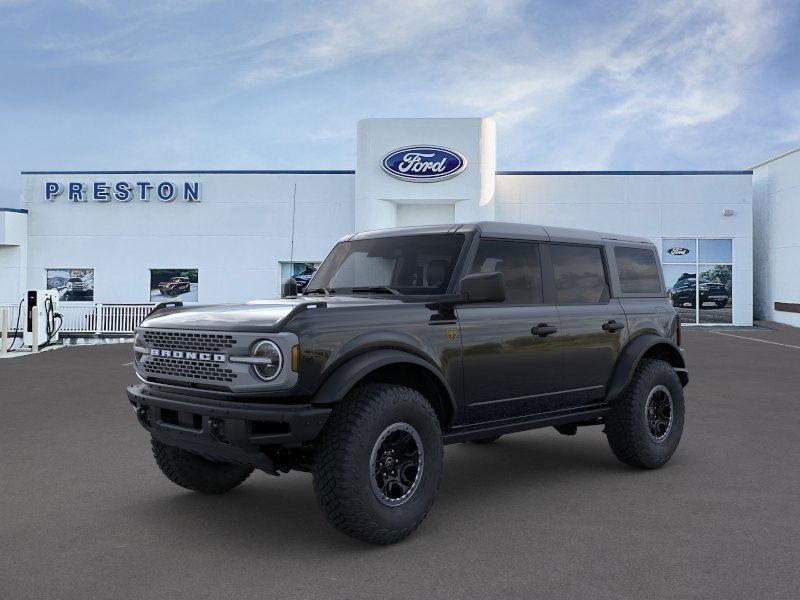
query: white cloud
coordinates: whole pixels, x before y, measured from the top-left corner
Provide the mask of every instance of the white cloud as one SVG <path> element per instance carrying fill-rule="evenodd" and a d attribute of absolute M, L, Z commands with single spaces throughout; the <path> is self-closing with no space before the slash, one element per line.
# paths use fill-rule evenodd
<path fill-rule="evenodd" d="M 242 82 L 248 87 L 327 71 L 367 58 L 392 56 L 393 66 L 399 71 L 405 66 L 415 68 L 421 56 L 429 55 L 434 48 L 444 51 L 448 33 L 457 33 L 472 23 L 480 22 L 483 27 L 492 27 L 508 20 L 518 2 L 510 0 L 473 0 L 432 2 L 428 0 L 381 0 L 363 4 L 330 2 L 316 4 L 314 10 L 293 15 L 291 32 L 283 31 L 277 37 L 270 29 L 251 42 L 251 46 L 263 45 L 252 65 L 242 76 Z"/>

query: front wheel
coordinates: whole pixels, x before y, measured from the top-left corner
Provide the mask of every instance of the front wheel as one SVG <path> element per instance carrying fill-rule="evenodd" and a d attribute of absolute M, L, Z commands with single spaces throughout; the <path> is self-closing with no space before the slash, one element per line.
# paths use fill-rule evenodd
<path fill-rule="evenodd" d="M 674 369 L 666 361 L 655 359 L 642 359 L 624 395 L 615 401 L 606 420 L 606 434 L 611 449 L 620 461 L 633 466 L 651 469 L 661 467 L 669 460 L 677 448 L 682 434 L 685 410 L 682 385 Z"/>
<path fill-rule="evenodd" d="M 430 404 L 418 391 L 400 385 L 370 384 L 352 390 L 341 403 L 337 404 L 316 443 L 312 468 L 315 492 L 323 513 L 334 526 L 348 535 L 376 544 L 387 544 L 399 541 L 411 534 L 426 517 L 434 501 L 441 479 L 443 452 L 440 424 Z"/>

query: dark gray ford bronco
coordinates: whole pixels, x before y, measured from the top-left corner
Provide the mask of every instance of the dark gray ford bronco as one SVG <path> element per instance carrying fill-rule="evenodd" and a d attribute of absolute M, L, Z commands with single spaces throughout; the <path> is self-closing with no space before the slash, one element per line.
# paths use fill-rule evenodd
<path fill-rule="evenodd" d="M 300 296 L 233 306 L 160 306 L 137 328 L 134 346 L 135 370 L 142 383 L 127 389 L 139 423 L 150 433 L 156 462 L 172 483 L 209 495 L 226 492 L 243 482 L 256 469 L 275 475 L 293 469 L 311 472 L 320 507 L 332 524 L 347 534 L 375 543 L 391 543 L 406 537 L 423 521 L 434 501 L 442 477 L 443 445 L 458 442 L 490 443 L 505 434 L 547 426 L 571 436 L 582 426 L 603 425 L 612 451 L 624 464 L 653 469 L 667 463 L 680 441 L 684 418 L 683 388 L 689 380 L 680 346 L 680 324 L 665 287 L 655 248 L 649 241 L 637 238 L 538 226 L 490 222 L 405 228 L 355 234 L 339 241 Z"/>

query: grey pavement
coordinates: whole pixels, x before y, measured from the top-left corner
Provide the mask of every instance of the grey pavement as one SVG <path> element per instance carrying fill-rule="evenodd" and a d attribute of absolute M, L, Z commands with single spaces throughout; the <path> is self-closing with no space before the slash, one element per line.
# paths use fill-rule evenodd
<path fill-rule="evenodd" d="M 491 445 L 462 444 L 447 447 L 442 493 L 425 523 L 408 541 L 389 547 L 373 547 L 343 536 L 327 525 L 317 508 L 309 474 L 294 473 L 276 478 L 257 473 L 227 496 L 205 497 L 175 487 L 159 473 L 150 455 L 148 437 L 136 422 L 123 391 L 133 381 L 130 344 L 76 347 L 0 362 L 0 598 L 116 599 L 251 598 L 525 598 L 726 598 L 798 598 L 800 545 L 800 330 L 738 329 L 688 330 L 685 343 L 691 377 L 683 442 L 668 466 L 653 472 L 638 471 L 616 462 L 599 427 L 584 428 L 571 438 L 547 429 L 510 435 Z"/>

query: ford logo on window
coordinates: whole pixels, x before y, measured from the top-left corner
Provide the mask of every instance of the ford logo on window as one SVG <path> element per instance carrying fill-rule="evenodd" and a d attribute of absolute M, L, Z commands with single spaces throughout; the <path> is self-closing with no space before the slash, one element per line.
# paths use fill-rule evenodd
<path fill-rule="evenodd" d="M 456 151 L 441 147 L 419 145 L 421 146 L 410 146 L 397 149 L 386 155 L 382 161 L 382 167 L 389 175 L 402 180 L 424 182 L 434 182 L 451 178 L 462 172 L 467 167 L 467 161 L 465 157 Z"/>
<path fill-rule="evenodd" d="M 668 254 L 675 256 L 683 256 L 689 254 L 690 250 L 686 248 L 680 247 L 672 247 L 667 250 Z"/>

